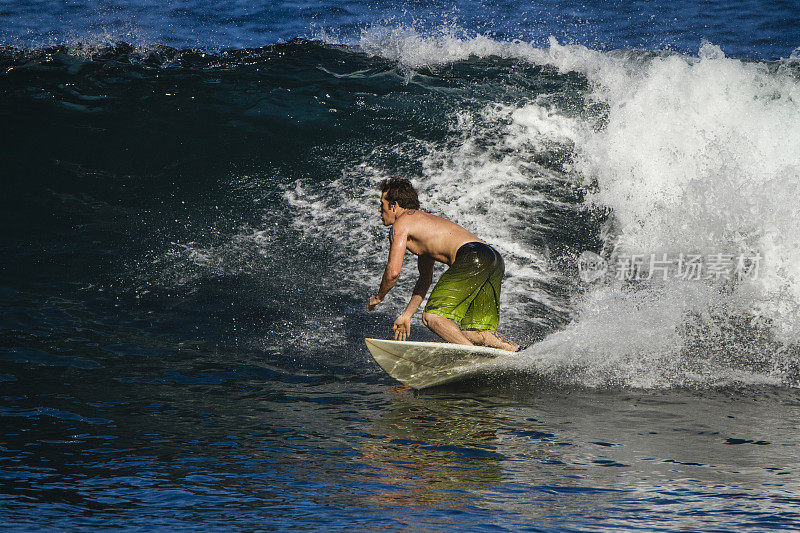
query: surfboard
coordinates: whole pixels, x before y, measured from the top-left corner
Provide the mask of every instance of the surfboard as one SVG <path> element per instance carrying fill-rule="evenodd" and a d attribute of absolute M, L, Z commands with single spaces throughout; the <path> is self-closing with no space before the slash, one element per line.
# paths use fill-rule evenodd
<path fill-rule="evenodd" d="M 402 341 L 366 338 L 365 342 L 371 354 L 376 361 L 390 376 L 415 389 L 421 389 L 459 381 L 482 373 L 501 364 L 505 360 L 515 357 L 516 353 L 495 348 L 436 342 L 424 342 Z"/>

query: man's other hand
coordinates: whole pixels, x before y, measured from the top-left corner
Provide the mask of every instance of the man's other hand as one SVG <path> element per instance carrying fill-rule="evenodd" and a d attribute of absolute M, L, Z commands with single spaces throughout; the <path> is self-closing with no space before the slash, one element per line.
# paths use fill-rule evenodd
<path fill-rule="evenodd" d="M 410 317 L 403 315 L 399 316 L 394 323 L 393 328 L 395 335 L 395 340 L 403 341 L 407 340 L 410 334 Z"/>
<path fill-rule="evenodd" d="M 374 296 L 371 296 L 366 307 L 366 310 L 370 312 L 375 310 L 375 308 L 383 301 L 376 295 L 372 295 Z"/>

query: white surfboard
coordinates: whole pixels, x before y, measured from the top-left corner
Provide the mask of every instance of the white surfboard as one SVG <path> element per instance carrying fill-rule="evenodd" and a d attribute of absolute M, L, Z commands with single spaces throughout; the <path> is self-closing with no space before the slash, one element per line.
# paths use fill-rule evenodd
<path fill-rule="evenodd" d="M 458 381 L 481 373 L 500 364 L 505 360 L 515 357 L 516 353 L 494 348 L 435 342 L 423 342 L 401 341 L 367 338 L 365 341 L 370 352 L 379 365 L 392 377 L 413 388 L 420 389 Z"/>

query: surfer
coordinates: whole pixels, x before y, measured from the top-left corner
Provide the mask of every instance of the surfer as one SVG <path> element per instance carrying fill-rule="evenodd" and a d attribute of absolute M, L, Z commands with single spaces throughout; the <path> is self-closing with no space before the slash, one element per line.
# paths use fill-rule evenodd
<path fill-rule="evenodd" d="M 464 228 L 444 218 L 419 210 L 418 194 L 409 180 L 397 177 L 381 181 L 380 216 L 384 225 L 390 226 L 390 252 L 378 292 L 369 299 L 366 310 L 372 311 L 380 304 L 399 278 L 406 249 L 418 256 L 418 277 L 409 304 L 393 324 L 396 340 L 408 340 L 411 318 L 422 303 L 432 282 L 434 263 L 438 261 L 450 266 L 435 285 L 422 315 L 423 323 L 445 341 L 456 344 L 489 346 L 517 352 L 521 346 L 506 339 L 497 333 L 499 322 L 499 298 L 504 269 L 503 259 L 496 250 Z"/>

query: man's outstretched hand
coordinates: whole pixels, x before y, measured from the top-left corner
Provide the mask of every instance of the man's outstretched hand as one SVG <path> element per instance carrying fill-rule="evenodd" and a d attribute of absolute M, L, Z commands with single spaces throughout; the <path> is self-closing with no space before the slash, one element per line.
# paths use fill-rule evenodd
<path fill-rule="evenodd" d="M 399 316 L 394 323 L 393 328 L 395 335 L 395 340 L 403 341 L 407 340 L 410 334 L 410 318 L 404 315 Z"/>
<path fill-rule="evenodd" d="M 375 308 L 383 301 L 376 295 L 372 295 L 374 296 L 371 296 L 366 307 L 366 310 L 370 312 L 375 310 Z"/>

